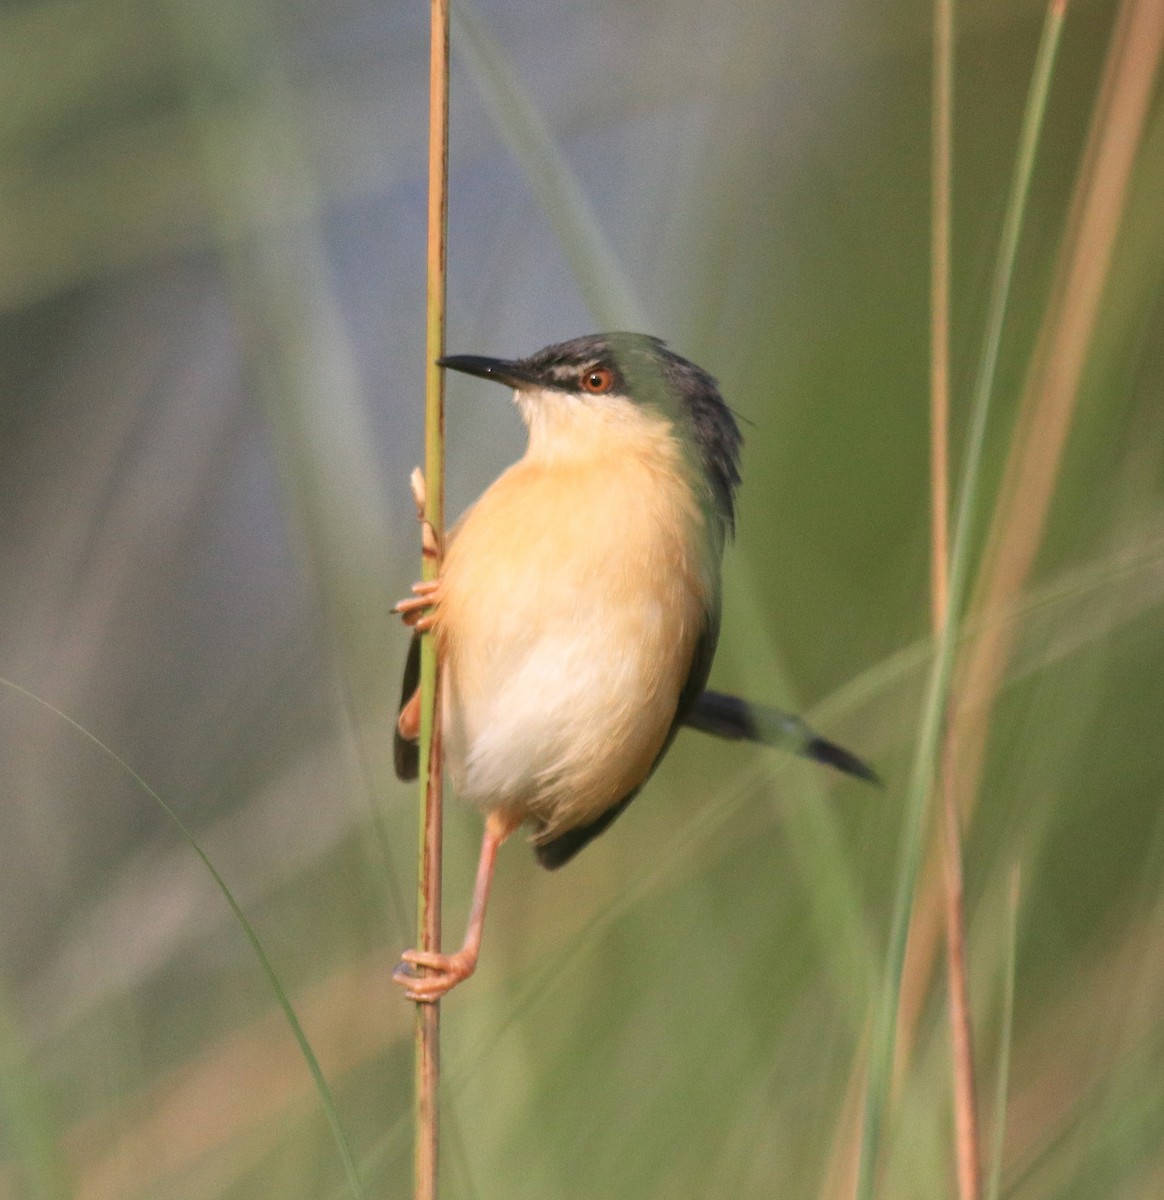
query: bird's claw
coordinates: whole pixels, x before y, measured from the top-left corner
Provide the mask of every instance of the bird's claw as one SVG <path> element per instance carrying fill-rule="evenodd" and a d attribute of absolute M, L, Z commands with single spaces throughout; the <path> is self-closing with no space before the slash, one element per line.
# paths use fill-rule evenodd
<path fill-rule="evenodd" d="M 413 583 L 412 588 L 413 595 L 397 602 L 393 607 L 393 611 L 401 616 L 405 624 L 419 632 L 426 632 L 432 629 L 438 620 L 434 607 L 439 589 L 439 580 L 433 580 Z"/>
<path fill-rule="evenodd" d="M 462 951 L 448 955 L 435 952 L 408 950 L 402 954 L 401 961 L 393 971 L 392 980 L 403 988 L 407 998 L 420 1003 L 434 1003 L 440 1000 L 446 993 L 473 973 L 476 965 L 476 958 Z M 430 973 L 420 975 L 415 968 L 421 968 Z"/>

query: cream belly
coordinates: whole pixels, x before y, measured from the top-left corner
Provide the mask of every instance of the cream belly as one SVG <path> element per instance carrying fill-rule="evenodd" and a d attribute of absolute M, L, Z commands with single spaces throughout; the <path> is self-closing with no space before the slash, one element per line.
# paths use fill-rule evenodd
<path fill-rule="evenodd" d="M 700 510 L 676 464 L 622 454 L 545 467 L 527 457 L 510 469 L 479 499 L 455 532 L 442 572 L 437 625 L 442 640 L 445 749 L 450 776 L 461 798 L 484 809 L 507 808 L 545 824 L 544 836 L 589 822 L 643 782 L 666 739 L 700 634 L 704 631 L 715 566 Z"/>

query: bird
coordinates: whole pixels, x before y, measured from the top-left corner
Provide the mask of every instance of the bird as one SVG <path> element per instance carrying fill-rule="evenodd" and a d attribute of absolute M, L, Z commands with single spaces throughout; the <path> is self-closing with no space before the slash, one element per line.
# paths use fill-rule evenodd
<path fill-rule="evenodd" d="M 683 726 L 724 738 L 778 745 L 872 783 L 877 774 L 857 756 L 821 737 L 798 717 L 706 688 L 720 630 L 722 553 L 734 532 L 742 434 L 713 377 L 652 335 L 616 332 L 577 337 L 512 361 L 469 354 L 441 357 L 438 366 L 508 386 L 528 432 L 526 452 L 488 487 L 448 533 L 437 578 L 417 585 L 394 609 L 412 629 L 394 745 L 396 773 L 405 780 L 418 772 L 420 637 L 430 631 L 437 639 L 444 767 L 460 799 L 483 811 L 485 826 L 466 937 L 455 953 L 406 950 L 393 976 L 413 1001 L 435 1002 L 476 970 L 497 851 L 512 833 L 528 824 L 537 861 L 547 869 L 561 868 L 610 825 L 635 798 Z"/>

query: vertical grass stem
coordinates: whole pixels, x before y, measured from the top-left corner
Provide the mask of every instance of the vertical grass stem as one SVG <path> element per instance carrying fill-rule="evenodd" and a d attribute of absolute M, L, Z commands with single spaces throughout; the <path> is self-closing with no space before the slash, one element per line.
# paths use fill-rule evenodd
<path fill-rule="evenodd" d="M 448 0 L 431 0 L 429 163 L 427 266 L 425 408 L 425 522 L 435 536 L 424 539 L 422 578 L 431 580 L 439 574 L 444 527 L 444 376 L 437 363 L 444 350 L 447 224 L 449 19 Z M 440 949 L 441 909 L 442 804 L 441 742 L 437 701 L 438 677 L 435 638 L 425 633 L 421 648 L 420 813 L 418 872 L 417 943 L 426 952 Z M 439 1152 L 439 1004 L 416 1004 L 416 1058 L 414 1188 L 415 1200 L 433 1200 L 437 1197 Z"/>

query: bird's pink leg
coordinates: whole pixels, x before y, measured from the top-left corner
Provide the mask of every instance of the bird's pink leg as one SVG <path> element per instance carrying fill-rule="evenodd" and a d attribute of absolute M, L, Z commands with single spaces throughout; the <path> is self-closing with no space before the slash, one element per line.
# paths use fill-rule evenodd
<path fill-rule="evenodd" d="M 487 904 L 498 850 L 505 841 L 521 824 L 522 817 L 514 812 L 494 811 L 487 816 L 467 932 L 461 948 L 453 954 L 412 950 L 405 951 L 393 975 L 393 980 L 404 988 L 406 997 L 418 1002 L 432 1003 L 440 1000 L 449 990 L 474 972 L 478 959 Z M 428 974 L 418 974 L 414 968 L 423 968 Z"/>

